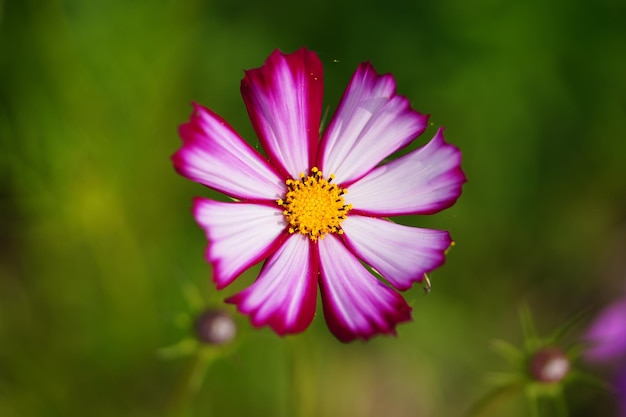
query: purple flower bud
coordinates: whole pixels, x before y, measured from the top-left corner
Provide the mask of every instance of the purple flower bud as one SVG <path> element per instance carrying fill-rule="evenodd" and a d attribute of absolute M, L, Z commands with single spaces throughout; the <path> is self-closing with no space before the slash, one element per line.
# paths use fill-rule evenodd
<path fill-rule="evenodd" d="M 196 318 L 195 325 L 196 335 L 199 340 L 204 343 L 214 345 L 219 345 L 228 343 L 236 336 L 236 326 L 234 321 L 230 315 L 227 312 L 219 310 L 206 310 Z"/>
<path fill-rule="evenodd" d="M 553 347 L 548 347 L 540 350 L 533 354 L 530 361 L 530 373 L 533 379 L 539 382 L 546 383 L 556 383 L 561 381 L 567 374 L 570 368 L 570 364 L 569 360 L 565 354 L 561 349 Z"/>

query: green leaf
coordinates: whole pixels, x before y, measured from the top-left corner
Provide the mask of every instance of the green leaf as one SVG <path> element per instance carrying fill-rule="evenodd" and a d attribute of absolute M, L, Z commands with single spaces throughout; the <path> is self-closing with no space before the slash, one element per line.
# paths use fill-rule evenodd
<path fill-rule="evenodd" d="M 522 363 L 524 356 L 524 352 L 516 347 L 510 343 L 500 339 L 496 339 L 491 342 L 491 346 L 493 350 L 501 356 L 508 362 L 512 365 L 516 366 Z"/>

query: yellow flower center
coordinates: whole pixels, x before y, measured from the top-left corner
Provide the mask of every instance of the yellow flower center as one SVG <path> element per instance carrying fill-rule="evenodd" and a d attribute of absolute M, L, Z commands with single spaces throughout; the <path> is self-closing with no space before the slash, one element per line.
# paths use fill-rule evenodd
<path fill-rule="evenodd" d="M 347 189 L 343 189 L 331 183 L 335 175 L 330 175 L 329 179 L 324 179 L 322 173 L 315 166 L 308 177 L 302 172 L 299 180 L 290 179 L 286 180 L 287 190 L 284 198 L 277 201 L 278 205 L 284 208 L 283 213 L 288 224 L 290 233 L 298 232 L 308 236 L 313 241 L 324 238 L 327 233 L 335 233 L 342 234 L 341 223 L 352 208 L 350 204 L 346 205 L 342 196 L 347 193 Z"/>

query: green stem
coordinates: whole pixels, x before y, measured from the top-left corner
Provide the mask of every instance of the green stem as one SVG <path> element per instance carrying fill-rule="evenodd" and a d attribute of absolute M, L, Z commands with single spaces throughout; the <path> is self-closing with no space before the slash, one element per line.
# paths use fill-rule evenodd
<path fill-rule="evenodd" d="M 563 394 L 562 391 L 560 392 L 554 396 L 554 400 L 556 412 L 556 416 L 559 417 L 568 417 L 569 415 L 568 407 Z"/>
<path fill-rule="evenodd" d="M 530 416 L 533 417 L 540 417 L 539 407 L 538 398 L 534 395 L 527 395 L 530 412 Z"/>
<path fill-rule="evenodd" d="M 201 387 L 203 381 L 209 366 L 217 356 L 216 351 L 212 349 L 200 349 L 195 353 L 187 364 L 176 386 L 172 392 L 167 408 L 166 415 L 172 417 L 191 417 L 193 414 L 192 404 L 195 396 Z"/>
<path fill-rule="evenodd" d="M 288 417 L 313 417 L 317 415 L 315 407 L 318 383 L 317 358 L 315 352 L 316 342 L 307 341 L 306 335 L 302 335 L 297 338 L 292 339 L 288 341 L 289 357 L 289 386 Z"/>
<path fill-rule="evenodd" d="M 466 415 L 468 417 L 477 417 L 490 415 L 496 405 L 506 398 L 521 392 L 521 386 L 518 384 L 512 383 L 496 387 L 485 395 L 470 408 Z"/>

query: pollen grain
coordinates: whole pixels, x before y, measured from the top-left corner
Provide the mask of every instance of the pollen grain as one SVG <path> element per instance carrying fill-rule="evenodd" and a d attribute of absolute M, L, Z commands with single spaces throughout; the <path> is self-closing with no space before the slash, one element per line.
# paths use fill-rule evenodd
<path fill-rule="evenodd" d="M 287 191 L 283 199 L 277 200 L 277 204 L 283 208 L 283 214 L 289 226 L 289 232 L 293 234 L 297 232 L 306 235 L 313 241 L 324 238 L 327 233 L 333 233 L 342 234 L 341 223 L 347 216 L 348 212 L 352 209 L 352 205 L 344 203 L 343 195 L 347 193 L 347 189 L 341 188 L 331 182 L 335 177 L 331 174 L 328 179 L 324 178 L 321 171 L 314 167 L 308 176 L 301 172 L 299 179 L 286 179 Z"/>

